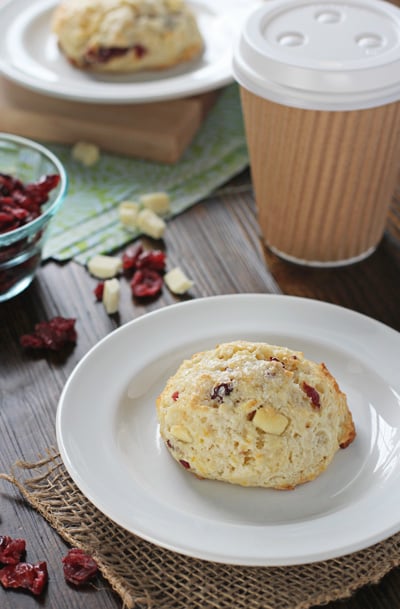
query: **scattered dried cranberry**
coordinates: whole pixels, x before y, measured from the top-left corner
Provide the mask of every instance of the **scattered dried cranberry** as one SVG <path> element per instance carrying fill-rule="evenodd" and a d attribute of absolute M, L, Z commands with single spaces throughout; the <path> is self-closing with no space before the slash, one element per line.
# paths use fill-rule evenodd
<path fill-rule="evenodd" d="M 58 316 L 50 320 L 36 324 L 32 334 L 26 334 L 20 337 L 20 343 L 22 347 L 33 349 L 46 349 L 54 351 L 60 351 L 69 343 L 75 343 L 77 339 L 77 334 L 75 328 L 75 319 L 68 319 Z"/>
<path fill-rule="evenodd" d="M 231 383 L 222 383 L 217 385 L 213 388 L 213 389 L 211 393 L 211 399 L 217 400 L 219 403 L 223 402 L 224 395 L 225 396 L 227 396 L 232 392 L 233 388 L 233 384 Z"/>
<path fill-rule="evenodd" d="M 139 298 L 148 297 L 153 297 L 157 295 L 161 292 L 163 284 L 163 278 L 158 272 L 147 268 L 136 270 L 130 283 L 131 289 L 134 296 Z"/>
<path fill-rule="evenodd" d="M 176 391 L 171 395 L 173 396 L 171 396 L 174 401 L 177 401 L 179 397 L 179 393 L 180 392 Z"/>
<path fill-rule="evenodd" d="M 122 254 L 122 265 L 124 270 L 129 271 L 146 268 L 159 271 L 160 273 L 165 271 L 166 259 L 166 255 L 164 251 L 160 250 L 144 250 L 142 244 L 139 242 L 128 247 Z"/>
<path fill-rule="evenodd" d="M 190 465 L 187 461 L 183 460 L 180 460 L 179 463 L 186 469 L 190 469 Z"/>
<path fill-rule="evenodd" d="M 302 383 L 302 388 L 311 401 L 313 407 L 317 409 L 319 409 L 321 406 L 320 400 L 320 396 L 317 390 L 313 387 L 309 385 L 305 382 Z"/>
<path fill-rule="evenodd" d="M 155 270 L 162 272 L 165 270 L 165 266 L 166 256 L 164 251 L 158 250 L 147 250 L 149 251 L 144 251 L 138 256 L 136 265 L 138 269 L 147 268 Z"/>
<path fill-rule="evenodd" d="M 95 288 L 94 290 L 94 294 L 96 298 L 98 301 L 102 301 L 104 290 L 104 282 L 99 282 Z"/>
<path fill-rule="evenodd" d="M 64 576 L 67 582 L 71 583 L 78 586 L 85 584 L 97 574 L 98 570 L 98 566 L 92 557 L 81 550 L 82 549 L 72 548 L 62 560 Z"/>
<path fill-rule="evenodd" d="M 130 246 L 123 252 L 122 257 L 122 266 L 124 270 L 135 270 L 137 266 L 137 262 L 139 257 L 143 251 L 143 245 L 139 242 Z"/>
<path fill-rule="evenodd" d="M 10 564 L 0 569 L 0 581 L 4 588 L 22 588 L 28 590 L 34 594 L 39 595 L 41 594 L 48 580 L 48 576 L 47 565 L 45 561 L 40 561 L 39 563 L 33 564 L 22 562 L 15 564 Z"/>
<path fill-rule="evenodd" d="M 122 266 L 127 276 L 132 275 L 130 282 L 130 286 L 133 296 L 137 298 L 151 298 L 156 296 L 162 291 L 163 283 L 163 276 L 166 266 L 166 255 L 164 251 L 155 249 L 151 250 L 144 250 L 142 243 L 136 242 L 125 249 L 122 255 Z"/>
<path fill-rule="evenodd" d="M 16 564 L 20 562 L 25 553 L 26 547 L 26 543 L 24 539 L 15 539 L 8 536 L 0 536 L 0 563 L 5 565 Z"/>

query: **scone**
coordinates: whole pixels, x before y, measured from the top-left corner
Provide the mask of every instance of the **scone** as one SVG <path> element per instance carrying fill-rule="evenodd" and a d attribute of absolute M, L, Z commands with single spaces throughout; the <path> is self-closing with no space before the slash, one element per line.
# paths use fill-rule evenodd
<path fill-rule="evenodd" d="M 52 18 L 52 28 L 57 37 L 60 49 L 74 67 L 101 72 L 136 72 L 140 70 L 162 70 L 193 59 L 199 56 L 203 49 L 203 40 L 194 14 L 183 0 L 65 0 L 55 8 Z"/>
<path fill-rule="evenodd" d="M 198 353 L 182 363 L 177 371 L 169 380 L 157 400 L 157 413 L 160 425 L 160 432 L 172 456 L 185 468 L 199 477 L 218 480 L 240 485 L 288 489 L 314 479 L 326 469 L 339 448 L 346 448 L 355 438 L 355 428 L 345 395 L 325 366 L 306 359 L 303 353 L 268 344 L 238 341 L 218 345 L 215 349 Z"/>

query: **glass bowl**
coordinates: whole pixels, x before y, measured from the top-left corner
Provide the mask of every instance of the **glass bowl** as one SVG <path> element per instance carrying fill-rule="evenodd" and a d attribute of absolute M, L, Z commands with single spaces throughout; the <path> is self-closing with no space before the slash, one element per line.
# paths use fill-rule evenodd
<path fill-rule="evenodd" d="M 46 176 L 59 175 L 59 184 L 49 192 L 47 201 L 40 208 L 40 215 L 34 219 L 12 230 L 4 231 L 5 225 L 0 222 L 0 302 L 10 299 L 20 293 L 29 286 L 41 261 L 42 251 L 47 234 L 50 221 L 59 210 L 66 195 L 68 184 L 68 177 L 63 165 L 53 153 L 43 146 L 35 142 L 25 138 L 5 133 L 0 133 L 0 174 L 13 177 L 21 181 L 24 185 L 38 183 L 40 179 Z M 0 213 L 7 211 L 7 202 L 3 200 L 8 194 L 7 188 L 0 183 Z"/>

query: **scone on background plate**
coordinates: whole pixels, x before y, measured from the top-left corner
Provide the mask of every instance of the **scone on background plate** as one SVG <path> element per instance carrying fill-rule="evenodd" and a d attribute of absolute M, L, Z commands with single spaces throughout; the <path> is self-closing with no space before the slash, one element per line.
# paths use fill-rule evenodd
<path fill-rule="evenodd" d="M 315 478 L 325 470 L 339 448 L 346 448 L 355 438 L 355 428 L 345 395 L 325 366 L 306 359 L 302 353 L 278 346 L 244 341 L 238 341 L 218 345 L 215 349 L 198 353 L 183 362 L 177 371 L 169 380 L 157 400 L 157 413 L 160 425 L 160 432 L 171 454 L 184 468 L 202 478 L 214 479 L 244 486 L 255 486 L 279 489 L 290 489 Z"/>
<path fill-rule="evenodd" d="M 140 70 L 163 70 L 199 57 L 203 50 L 203 40 L 194 14 L 183 0 L 65 0 L 56 7 L 52 17 L 52 29 L 57 37 L 60 48 L 71 64 L 78 68 L 92 70 L 98 72 L 136 72 Z"/>

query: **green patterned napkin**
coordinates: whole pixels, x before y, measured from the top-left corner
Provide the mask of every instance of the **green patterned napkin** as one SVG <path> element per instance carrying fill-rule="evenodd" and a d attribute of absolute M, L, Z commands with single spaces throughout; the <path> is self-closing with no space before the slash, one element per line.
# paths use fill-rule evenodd
<path fill-rule="evenodd" d="M 169 217 L 173 217 L 207 196 L 214 190 L 246 167 L 248 160 L 238 86 L 234 83 L 224 89 L 200 130 L 181 160 L 173 166 L 104 153 L 95 167 L 87 168 L 72 159 L 70 147 L 53 144 L 49 145 L 64 164 L 69 176 L 69 191 L 65 202 L 60 212 L 52 221 L 43 257 L 64 261 L 72 258 L 84 265 L 96 253 L 107 253 L 126 244 L 139 234 L 123 227 L 118 218 L 118 206 L 121 201 L 134 198 L 143 193 L 162 190 L 168 192 L 171 198 L 171 213 Z"/>

